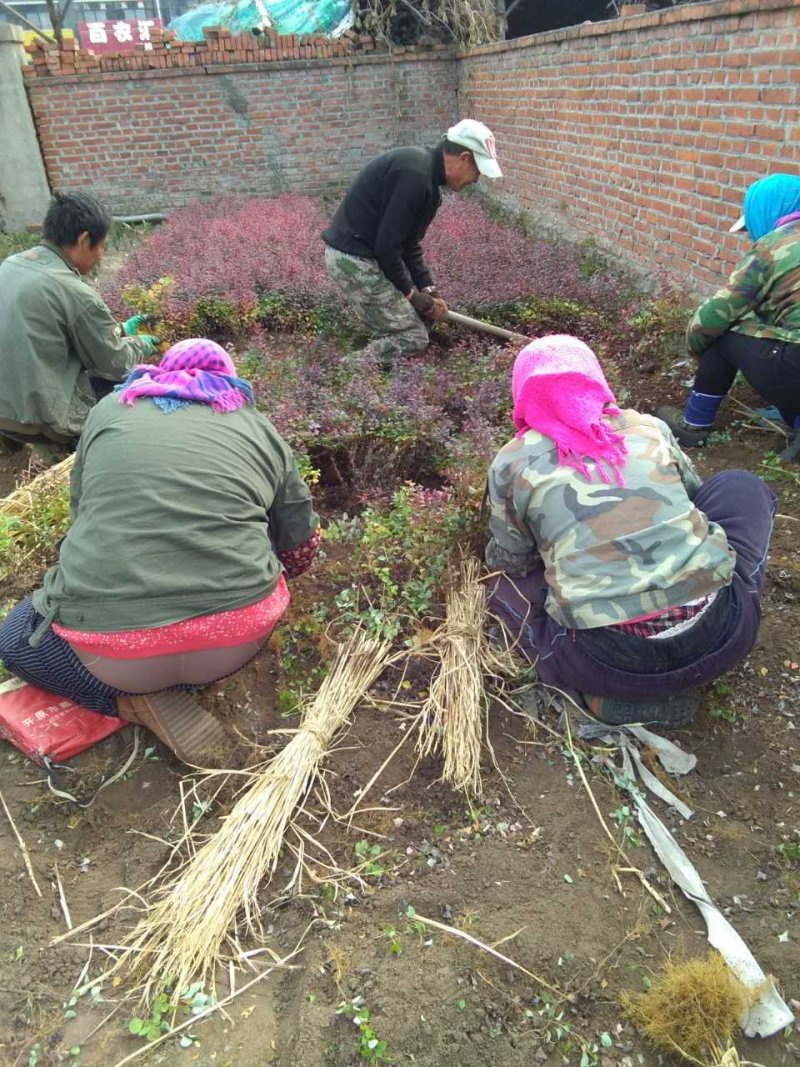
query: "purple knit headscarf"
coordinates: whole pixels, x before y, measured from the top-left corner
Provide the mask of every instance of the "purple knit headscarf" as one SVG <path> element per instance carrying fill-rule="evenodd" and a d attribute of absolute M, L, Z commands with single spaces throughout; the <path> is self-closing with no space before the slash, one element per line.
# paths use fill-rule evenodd
<path fill-rule="evenodd" d="M 141 397 L 150 397 L 166 414 L 193 403 L 207 404 L 220 413 L 232 412 L 246 404 L 255 404 L 251 383 L 236 376 L 234 364 L 224 348 L 209 339 L 193 338 L 181 341 L 170 347 L 157 367 L 150 365 L 138 365 L 117 389 L 120 403 L 132 405 Z"/>

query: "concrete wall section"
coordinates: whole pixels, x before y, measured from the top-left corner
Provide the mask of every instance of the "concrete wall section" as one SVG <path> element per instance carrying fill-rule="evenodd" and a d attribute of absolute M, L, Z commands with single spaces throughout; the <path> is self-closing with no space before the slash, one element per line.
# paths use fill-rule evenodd
<path fill-rule="evenodd" d="M 25 90 L 21 71 L 23 54 L 22 31 L 19 27 L 0 24 L 0 230 L 12 232 L 41 222 L 49 200 L 49 188 L 39 149 L 30 106 Z"/>

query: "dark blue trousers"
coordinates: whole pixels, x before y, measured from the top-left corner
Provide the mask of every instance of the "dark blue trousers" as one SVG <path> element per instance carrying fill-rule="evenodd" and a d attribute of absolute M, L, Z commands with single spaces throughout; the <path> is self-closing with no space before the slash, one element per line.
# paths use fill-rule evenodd
<path fill-rule="evenodd" d="M 585 693 L 625 700 L 642 700 L 668 696 L 706 684 L 731 669 L 749 653 L 755 642 L 759 628 L 766 559 L 776 504 L 775 494 L 754 473 L 728 470 L 712 477 L 700 487 L 693 502 L 709 519 L 721 525 L 737 555 L 732 584 L 719 592 L 714 603 L 688 631 L 659 641 L 631 635 L 613 627 L 571 631 L 548 616 L 544 607 L 548 590 L 542 565 L 523 578 L 498 577 L 489 593 L 489 610 L 498 616 L 522 653 L 535 665 L 541 681 L 550 685 L 573 688 Z"/>

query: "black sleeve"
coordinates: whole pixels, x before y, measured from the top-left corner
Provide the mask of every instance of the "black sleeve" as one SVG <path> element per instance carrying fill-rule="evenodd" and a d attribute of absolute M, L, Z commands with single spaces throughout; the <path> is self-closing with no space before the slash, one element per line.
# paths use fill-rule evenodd
<path fill-rule="evenodd" d="M 419 289 L 423 289 L 433 284 L 432 277 L 424 261 L 420 240 L 414 240 L 406 243 L 403 250 L 403 260 L 409 271 L 415 285 Z"/>
<path fill-rule="evenodd" d="M 396 288 L 406 296 L 415 285 L 405 261 L 406 247 L 410 241 L 413 248 L 418 215 L 429 193 L 424 176 L 413 173 L 399 173 L 393 189 L 389 195 L 375 236 L 374 253 L 380 268 Z M 420 263 L 423 267 L 421 250 L 418 245 Z"/>

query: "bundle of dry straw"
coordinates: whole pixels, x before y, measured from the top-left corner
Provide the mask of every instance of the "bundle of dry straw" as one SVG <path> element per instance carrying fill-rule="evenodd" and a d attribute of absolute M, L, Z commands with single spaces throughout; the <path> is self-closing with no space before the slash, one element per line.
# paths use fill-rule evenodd
<path fill-rule="evenodd" d="M 49 468 L 4 498 L 0 499 L 0 515 L 23 520 L 40 506 L 42 501 L 55 496 L 63 491 L 69 483 L 70 476 L 74 461 L 74 454 L 70 454 L 61 462 Z"/>
<path fill-rule="evenodd" d="M 446 620 L 432 640 L 439 663 L 422 711 L 418 751 L 425 756 L 442 750 L 444 758 L 443 780 L 475 797 L 482 794 L 480 760 L 483 716 L 487 706 L 486 678 L 512 678 L 518 671 L 512 651 L 492 648 L 485 631 L 488 617 L 484 588 L 480 580 L 480 565 L 476 559 L 462 559 L 457 580 L 452 575 L 446 597 Z"/>
<path fill-rule="evenodd" d="M 345 645 L 339 646 L 332 667 L 305 711 L 300 727 L 286 746 L 275 758 L 254 772 L 251 786 L 242 794 L 218 831 L 206 842 L 162 890 L 160 900 L 152 906 L 126 940 L 126 949 L 114 969 L 121 967 L 143 983 L 143 997 L 159 992 L 169 978 L 177 995 L 193 982 L 212 980 L 227 937 L 234 934 L 239 916 L 243 910 L 246 931 L 260 936 L 258 892 L 262 882 L 274 872 L 284 837 L 294 812 L 307 793 L 332 740 L 387 664 L 390 644 L 371 640 L 358 631 Z"/>

